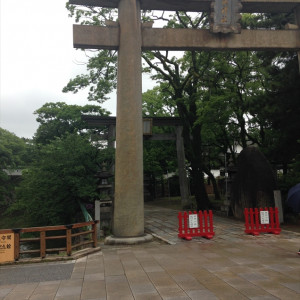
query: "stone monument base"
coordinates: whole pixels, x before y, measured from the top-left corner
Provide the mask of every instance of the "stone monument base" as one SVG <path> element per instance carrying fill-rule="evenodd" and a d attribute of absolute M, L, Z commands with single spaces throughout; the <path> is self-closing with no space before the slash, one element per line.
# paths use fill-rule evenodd
<path fill-rule="evenodd" d="M 135 237 L 121 237 L 109 236 L 105 238 L 104 244 L 107 245 L 132 245 L 144 243 L 149 242 L 153 240 L 153 236 L 150 234 L 144 234 L 146 235 Z"/>

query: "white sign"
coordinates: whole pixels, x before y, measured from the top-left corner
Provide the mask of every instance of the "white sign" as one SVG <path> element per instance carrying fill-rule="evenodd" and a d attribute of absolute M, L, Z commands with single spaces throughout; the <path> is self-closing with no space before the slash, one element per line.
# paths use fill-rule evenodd
<path fill-rule="evenodd" d="M 269 224 L 269 212 L 267 211 L 260 211 L 260 223 L 263 224 Z"/>
<path fill-rule="evenodd" d="M 189 228 L 196 228 L 200 227 L 198 225 L 198 215 L 196 214 L 190 214 L 189 217 Z"/>

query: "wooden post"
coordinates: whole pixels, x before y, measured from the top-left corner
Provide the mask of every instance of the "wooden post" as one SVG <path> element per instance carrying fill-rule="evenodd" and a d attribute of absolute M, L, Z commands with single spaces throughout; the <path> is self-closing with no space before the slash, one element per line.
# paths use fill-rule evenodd
<path fill-rule="evenodd" d="M 97 247 L 97 225 L 98 221 L 95 221 L 92 225 L 93 234 L 92 232 L 93 246 L 94 248 Z"/>
<path fill-rule="evenodd" d="M 73 225 L 66 225 L 66 241 L 67 255 L 70 256 L 72 252 L 72 229 Z"/>
<path fill-rule="evenodd" d="M 14 258 L 16 261 L 19 260 L 20 256 L 20 229 L 13 229 L 14 233 Z"/>
<path fill-rule="evenodd" d="M 40 234 L 40 256 L 41 258 L 45 258 L 46 254 L 46 241 L 45 236 L 46 238 L 46 233 L 45 231 L 41 231 Z"/>

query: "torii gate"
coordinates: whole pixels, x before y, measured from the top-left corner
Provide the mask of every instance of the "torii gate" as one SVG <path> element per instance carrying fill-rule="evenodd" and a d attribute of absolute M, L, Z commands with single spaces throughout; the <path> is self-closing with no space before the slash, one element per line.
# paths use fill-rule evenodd
<path fill-rule="evenodd" d="M 212 12 L 210 4 L 214 4 L 214 15 L 217 21 L 227 24 L 227 18 L 231 18 L 235 21 L 236 13 L 242 12 L 249 13 L 278 13 L 295 11 L 296 17 L 296 25 L 300 25 L 300 0 L 158 0 L 70 0 L 70 4 L 114 8 L 118 8 L 118 23 L 104 27 L 98 26 L 74 25 L 74 47 L 89 49 L 105 49 L 118 50 L 117 114 L 116 133 L 116 158 L 114 215 L 113 220 L 113 236 L 108 239 L 106 243 L 131 243 L 142 242 L 148 239 L 144 232 L 143 170 L 142 94 L 141 57 L 141 50 L 275 50 L 300 50 L 300 32 L 299 27 L 293 30 L 242 30 L 234 23 L 232 29 L 225 26 L 224 32 L 216 26 L 211 30 L 189 29 L 156 29 L 146 24 L 141 23 L 141 10 L 157 10 L 203 12 Z M 231 31 L 239 34 L 227 33 Z"/>

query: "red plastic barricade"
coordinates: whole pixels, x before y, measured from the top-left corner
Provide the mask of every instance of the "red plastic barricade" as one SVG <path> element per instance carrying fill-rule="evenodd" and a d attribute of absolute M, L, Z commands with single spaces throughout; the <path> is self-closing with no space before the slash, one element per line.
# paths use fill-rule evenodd
<path fill-rule="evenodd" d="M 209 212 L 205 211 L 200 211 L 197 213 L 196 211 L 192 212 L 191 211 L 187 212 L 179 212 L 178 214 L 179 226 L 179 230 L 178 237 L 190 240 L 193 238 L 191 237 L 199 236 L 211 239 L 216 234 L 213 230 L 213 215 L 210 209 Z"/>
<path fill-rule="evenodd" d="M 267 233 L 280 234 L 281 230 L 279 222 L 278 209 L 276 206 L 274 210 L 271 206 L 270 208 L 254 208 L 256 209 L 250 208 L 251 209 L 245 208 L 244 212 L 245 218 L 245 233 L 254 235 L 258 235 L 262 232 Z"/>

